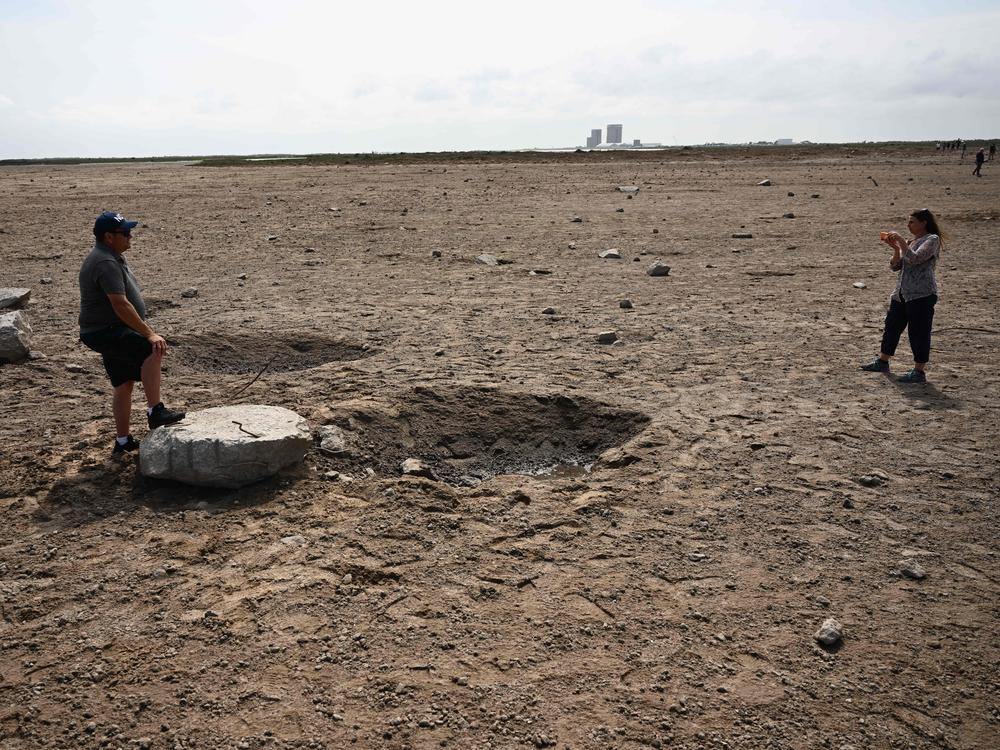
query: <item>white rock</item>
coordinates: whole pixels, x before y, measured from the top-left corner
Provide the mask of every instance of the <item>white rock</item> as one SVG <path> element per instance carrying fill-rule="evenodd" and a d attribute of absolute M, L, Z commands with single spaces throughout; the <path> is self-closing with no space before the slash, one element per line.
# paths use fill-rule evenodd
<path fill-rule="evenodd" d="M 617 191 L 623 193 L 633 194 L 638 193 L 640 189 L 639 186 L 631 185 L 622 185 L 617 187 Z"/>
<path fill-rule="evenodd" d="M 27 303 L 31 293 L 30 288 L 0 288 L 0 309 L 17 308 L 22 306 Z"/>
<path fill-rule="evenodd" d="M 654 277 L 665 276 L 669 275 L 671 267 L 661 261 L 657 260 L 647 269 L 647 275 Z"/>
<path fill-rule="evenodd" d="M 490 254 L 481 254 L 475 258 L 475 262 L 479 264 L 490 266 L 495 266 L 499 265 L 499 260 L 494 256 Z"/>
<path fill-rule="evenodd" d="M 21 310 L 0 314 L 0 363 L 14 363 L 22 361 L 29 356 L 32 331 L 26 315 Z"/>
<path fill-rule="evenodd" d="M 853 283 L 853 287 L 858 289 L 862 289 L 866 288 L 866 283 L 860 281 Z"/>
<path fill-rule="evenodd" d="M 615 248 L 609 248 L 611 249 L 606 249 L 599 252 L 599 257 L 603 259 L 621 259 L 621 254 L 619 250 Z"/>
<path fill-rule="evenodd" d="M 836 619 L 830 618 L 825 620 L 819 629 L 814 635 L 815 640 L 823 646 L 832 647 L 842 640 L 843 634 L 843 629 L 841 624 Z"/>
<path fill-rule="evenodd" d="M 758 186 L 771 186 L 772 182 L 768 179 L 765 179 L 757 183 Z"/>
<path fill-rule="evenodd" d="M 280 407 L 257 405 L 241 405 L 212 408 L 189 413 L 183 422 L 153 430 L 143 439 L 140 454 L 140 469 L 143 476 L 169 479 L 200 486 L 236 488 L 258 481 L 274 474 L 285 467 L 302 460 L 312 444 L 312 437 L 306 420 L 296 413 Z"/>
<path fill-rule="evenodd" d="M 597 338 L 598 344 L 613 344 L 619 340 L 618 335 L 616 331 L 603 331 L 598 334 Z"/>

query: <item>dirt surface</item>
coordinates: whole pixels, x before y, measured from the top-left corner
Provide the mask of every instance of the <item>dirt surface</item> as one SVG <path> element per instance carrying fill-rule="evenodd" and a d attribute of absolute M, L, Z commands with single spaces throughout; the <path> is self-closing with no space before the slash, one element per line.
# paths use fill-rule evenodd
<path fill-rule="evenodd" d="M 35 359 L 0 369 L 0 748 L 641 748 L 995 748 L 1000 731 L 998 522 L 1000 191 L 992 163 L 975 180 L 970 162 L 922 148 L 666 152 L 580 163 L 571 158 L 370 165 L 203 167 L 152 164 L 16 167 L 0 169 L 0 286 L 31 286 Z M 302 465 L 243 491 L 200 490 L 139 477 L 134 457 L 113 459 L 109 392 L 99 359 L 76 341 L 77 275 L 95 215 L 108 207 L 142 221 L 128 256 L 150 303 L 151 323 L 173 343 L 164 379 L 167 405 L 192 410 L 234 402 L 281 405 L 346 433 L 350 450 L 334 456 L 313 450 Z M 876 352 L 893 275 L 878 230 L 904 228 L 909 211 L 928 205 L 952 234 L 937 270 L 941 288 L 928 386 L 904 386 L 856 368 Z M 813 636 L 828 617 L 843 625 L 843 644 L 824 650 Z M 398 463 L 421 458 L 437 478 L 401 476 Z M 902 576 L 903 560 L 919 561 L 926 579 Z M 644 273 L 657 258 L 673 267 L 666 278 Z M 909 351 L 904 337 L 893 371 L 905 372 Z M 474 262 L 484 252 L 510 263 L 491 267 Z M 617 331 L 620 344 L 597 344 L 601 331 Z M 622 260 L 600 260 L 597 252 L 614 246 Z M 144 434 L 137 392 L 134 433 Z"/>

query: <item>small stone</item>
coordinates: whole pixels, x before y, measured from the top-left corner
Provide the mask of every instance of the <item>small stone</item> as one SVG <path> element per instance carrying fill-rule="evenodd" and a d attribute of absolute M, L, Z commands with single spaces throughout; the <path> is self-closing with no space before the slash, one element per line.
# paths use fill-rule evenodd
<path fill-rule="evenodd" d="M 597 339 L 597 343 L 607 345 L 612 344 L 620 340 L 616 331 L 603 331 L 598 334 Z"/>
<path fill-rule="evenodd" d="M 568 244 L 568 249 L 573 250 L 577 249 L 577 245 L 575 242 L 571 242 L 569 243 Z"/>
<path fill-rule="evenodd" d="M 69 363 L 64 367 L 68 372 L 80 374 L 88 372 L 86 368 L 78 364 Z"/>
<path fill-rule="evenodd" d="M 401 471 L 404 475 L 424 477 L 429 479 L 436 480 L 437 478 L 431 469 L 418 459 L 414 458 L 408 458 L 401 463 Z"/>
<path fill-rule="evenodd" d="M 17 363 L 29 357 L 31 340 L 33 333 L 26 314 L 20 310 L 0 314 L 0 363 Z"/>
<path fill-rule="evenodd" d="M 198 288 L 194 287 L 189 287 L 181 291 L 181 298 L 193 298 L 198 296 L 199 292 Z"/>
<path fill-rule="evenodd" d="M 859 282 L 854 282 L 852 286 L 857 289 L 865 289 L 866 287 L 866 283 L 861 281 L 857 281 Z"/>
<path fill-rule="evenodd" d="M 22 307 L 28 302 L 31 292 L 30 288 L 0 288 L 0 310 L 5 309 L 14 309 Z"/>
<path fill-rule="evenodd" d="M 855 505 L 852 499 L 848 497 L 843 500 L 842 506 L 846 509 L 854 509 Z"/>
<path fill-rule="evenodd" d="M 823 646 L 828 647 L 834 646 L 842 640 L 843 634 L 843 630 L 841 625 L 836 619 L 830 618 L 823 622 L 819 629 L 814 635 L 815 640 Z"/>
<path fill-rule="evenodd" d="M 347 573 L 342 577 L 341 584 L 348 585 L 353 583 L 353 574 Z"/>
<path fill-rule="evenodd" d="M 246 273 L 242 273 L 237 276 L 238 281 L 239 280 L 246 280 L 248 276 Z"/>
<path fill-rule="evenodd" d="M 319 449 L 324 453 L 331 455 L 343 455 L 348 453 L 345 434 L 342 429 L 334 425 L 324 425 L 319 428 L 318 433 L 320 442 Z"/>
<path fill-rule="evenodd" d="M 307 542 L 306 538 L 301 535 L 290 535 L 280 539 L 281 543 L 290 546 L 304 546 Z"/>
<path fill-rule="evenodd" d="M 646 272 L 648 276 L 655 277 L 661 277 L 669 275 L 671 267 L 659 260 L 655 260 L 653 264 L 648 267 Z"/>
<path fill-rule="evenodd" d="M 575 216 L 570 219 L 571 224 L 572 223 L 582 223 L 583 219 L 579 216 Z"/>
<path fill-rule="evenodd" d="M 481 254 L 475 258 L 475 263 L 488 266 L 496 266 L 500 265 L 500 262 L 496 256 L 489 254 Z"/>
<path fill-rule="evenodd" d="M 794 197 L 796 193 L 789 191 L 787 194 L 788 197 Z"/>
<path fill-rule="evenodd" d="M 442 251 L 439 249 L 434 249 L 436 250 L 432 250 L 431 255 L 432 258 L 438 258 L 442 257 Z"/>
<path fill-rule="evenodd" d="M 820 198 L 820 194 L 816 193 L 810 195 L 811 198 L 816 199 Z"/>
<path fill-rule="evenodd" d="M 750 239 L 753 237 L 752 233 L 746 232 L 739 233 L 733 233 L 731 238 L 738 239 Z"/>
<path fill-rule="evenodd" d="M 41 284 L 46 285 L 53 283 L 53 279 L 50 277 L 43 277 L 39 280 Z"/>
<path fill-rule="evenodd" d="M 556 310 L 555 308 L 550 306 L 542 310 L 542 314 L 547 315 L 554 315 L 556 314 Z"/>
<path fill-rule="evenodd" d="M 633 309 L 633 304 L 631 300 L 627 299 L 624 299 L 619 302 L 619 307 L 622 309 Z"/>
<path fill-rule="evenodd" d="M 660 231 L 656 228 L 655 227 L 652 231 L 653 234 L 658 234 L 659 232 Z"/>
<path fill-rule="evenodd" d="M 633 194 L 638 193 L 640 189 L 639 186 L 633 185 L 622 185 L 617 187 L 617 191 L 623 193 L 629 194 Z"/>
<path fill-rule="evenodd" d="M 268 235 L 267 237 L 267 241 L 275 241 L 279 238 L 278 235 Z"/>
<path fill-rule="evenodd" d="M 618 208 L 617 207 L 616 212 L 620 213 L 624 213 L 626 209 L 622 208 Z"/>
<path fill-rule="evenodd" d="M 813 598 L 817 606 L 824 608 L 828 608 L 831 604 L 830 600 L 823 596 L 819 595 Z"/>
<path fill-rule="evenodd" d="M 924 580 L 927 576 L 927 572 L 917 561 L 911 558 L 907 558 L 900 562 L 899 571 L 903 576 L 912 580 Z"/>
<path fill-rule="evenodd" d="M 796 215 L 792 212 L 786 212 L 788 213 L 784 213 L 782 218 L 789 219 L 794 219 Z"/>
<path fill-rule="evenodd" d="M 687 559 L 692 562 L 701 562 L 707 559 L 707 555 L 703 553 L 696 552 L 692 552 L 687 554 Z"/>
<path fill-rule="evenodd" d="M 772 184 L 770 180 L 769 179 L 765 179 L 757 183 L 758 186 L 771 186 Z"/>
<path fill-rule="evenodd" d="M 621 254 L 619 250 L 615 248 L 612 248 L 603 250 L 598 253 L 599 257 L 603 259 L 621 259 Z"/>

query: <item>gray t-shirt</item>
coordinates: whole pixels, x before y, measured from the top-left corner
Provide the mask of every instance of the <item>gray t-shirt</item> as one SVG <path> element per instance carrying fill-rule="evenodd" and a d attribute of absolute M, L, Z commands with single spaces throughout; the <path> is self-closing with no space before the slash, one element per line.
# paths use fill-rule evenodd
<path fill-rule="evenodd" d="M 124 294 L 142 319 L 146 319 L 146 309 L 139 285 L 123 257 L 101 243 L 97 243 L 82 264 L 79 276 L 81 307 L 79 322 L 81 334 L 95 331 L 113 325 L 124 324 L 116 315 L 107 294 Z"/>

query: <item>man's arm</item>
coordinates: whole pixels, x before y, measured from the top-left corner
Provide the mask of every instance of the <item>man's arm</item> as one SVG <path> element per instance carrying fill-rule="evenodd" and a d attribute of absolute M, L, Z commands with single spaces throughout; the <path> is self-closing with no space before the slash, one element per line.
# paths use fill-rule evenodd
<path fill-rule="evenodd" d="M 166 341 L 152 330 L 142 319 L 134 307 L 128 300 L 126 294 L 116 294 L 108 293 L 108 297 L 115 313 L 124 324 L 146 338 L 152 344 L 154 351 L 162 355 L 166 353 L 167 349 Z"/>

